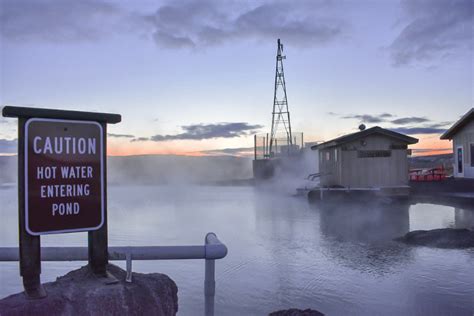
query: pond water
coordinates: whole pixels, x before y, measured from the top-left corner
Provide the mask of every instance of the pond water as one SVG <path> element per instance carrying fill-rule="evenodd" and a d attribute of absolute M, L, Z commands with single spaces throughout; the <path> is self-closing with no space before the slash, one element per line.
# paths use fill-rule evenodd
<path fill-rule="evenodd" d="M 391 240 L 412 230 L 448 227 L 474 227 L 474 211 L 432 204 L 367 206 L 342 205 L 323 207 L 309 204 L 305 199 L 270 193 L 251 187 L 110 186 L 109 191 L 109 245 L 117 246 L 202 244 L 206 233 L 213 230 L 229 249 L 229 256 L 216 262 L 216 315 L 266 315 L 271 311 L 290 308 L 313 308 L 330 315 L 472 315 L 474 311 L 474 249 L 452 250 L 405 246 Z M 179 315 L 199 315 L 203 309 L 204 262 L 200 260 L 178 261 L 134 261 L 133 270 L 139 272 L 159 272 L 168 274 L 179 286 Z M 0 246 L 17 246 L 17 188 L 0 189 Z M 18 275 L 18 263 L 0 263 L 0 298 L 21 291 L 21 281 Z M 42 236 L 42 246 L 87 246 L 87 233 Z M 46 262 L 42 265 L 42 282 L 48 282 L 86 263 Z M 114 262 L 123 267 L 124 263 Z"/>

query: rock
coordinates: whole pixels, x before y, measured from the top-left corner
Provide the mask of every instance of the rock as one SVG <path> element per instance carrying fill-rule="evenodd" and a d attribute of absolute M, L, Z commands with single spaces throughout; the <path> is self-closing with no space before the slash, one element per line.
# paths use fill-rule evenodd
<path fill-rule="evenodd" d="M 269 316 L 324 316 L 324 314 L 318 311 L 310 309 L 303 310 L 297 309 L 290 309 L 286 310 L 282 310 L 270 313 Z"/>
<path fill-rule="evenodd" d="M 4 316 L 11 315 L 140 315 L 176 315 L 178 309 L 177 286 L 167 275 L 155 273 L 151 274 L 133 273 L 133 283 L 125 282 L 126 272 L 119 267 L 109 264 L 108 271 L 120 281 L 117 283 L 108 285 L 92 274 L 88 266 L 72 271 L 53 282 L 43 284 L 48 295 L 45 299 L 33 300 L 27 299 L 23 293 L 15 294 L 0 300 L 0 315 Z"/>
<path fill-rule="evenodd" d="M 418 245 L 442 248 L 460 249 L 474 247 L 474 231 L 467 229 L 463 229 L 443 228 L 445 229 L 424 230 L 420 230 L 409 232 L 405 236 L 395 239 L 398 241 L 413 245 Z"/>

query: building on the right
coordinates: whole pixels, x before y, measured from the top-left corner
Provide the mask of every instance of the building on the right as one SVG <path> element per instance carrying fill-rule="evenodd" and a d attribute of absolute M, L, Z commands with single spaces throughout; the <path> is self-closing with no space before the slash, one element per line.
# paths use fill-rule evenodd
<path fill-rule="evenodd" d="M 440 138 L 444 140 L 452 140 L 453 144 L 453 152 L 454 158 L 453 175 L 457 178 L 474 178 L 474 108 L 471 108 L 468 112 L 443 134 Z"/>

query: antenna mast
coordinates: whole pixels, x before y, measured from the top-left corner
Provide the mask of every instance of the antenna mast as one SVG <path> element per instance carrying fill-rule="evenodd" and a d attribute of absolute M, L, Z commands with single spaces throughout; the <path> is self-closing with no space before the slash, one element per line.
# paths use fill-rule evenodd
<path fill-rule="evenodd" d="M 286 143 L 289 155 L 290 149 L 293 143 L 292 136 L 290 119 L 290 115 L 288 107 L 286 88 L 283 65 L 283 59 L 286 59 L 286 56 L 282 55 L 283 49 L 283 44 L 280 43 L 280 38 L 277 42 L 278 45 L 276 59 L 275 85 L 274 88 L 274 98 L 272 116 L 272 122 L 270 142 L 268 153 L 269 157 L 273 156 L 273 147 L 276 140 L 279 127 L 282 123 L 286 134 Z"/>

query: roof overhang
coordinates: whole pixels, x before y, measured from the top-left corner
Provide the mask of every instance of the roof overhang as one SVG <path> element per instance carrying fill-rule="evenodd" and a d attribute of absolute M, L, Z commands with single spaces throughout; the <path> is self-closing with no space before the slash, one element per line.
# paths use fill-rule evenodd
<path fill-rule="evenodd" d="M 334 147 L 362 138 L 366 137 L 373 134 L 378 134 L 393 138 L 403 142 L 407 144 L 413 144 L 418 143 L 418 139 L 396 132 L 376 126 L 362 131 L 351 134 L 345 135 L 337 138 L 311 147 L 312 150 L 317 150 L 329 148 Z"/>
<path fill-rule="evenodd" d="M 441 135 L 440 139 L 442 139 L 451 140 L 455 134 L 461 130 L 469 121 L 474 119 L 474 108 L 472 108 L 464 115 L 450 128 L 442 135 Z"/>

